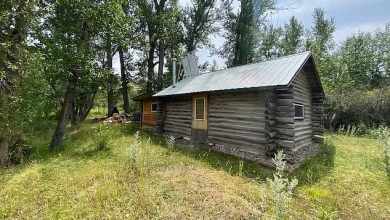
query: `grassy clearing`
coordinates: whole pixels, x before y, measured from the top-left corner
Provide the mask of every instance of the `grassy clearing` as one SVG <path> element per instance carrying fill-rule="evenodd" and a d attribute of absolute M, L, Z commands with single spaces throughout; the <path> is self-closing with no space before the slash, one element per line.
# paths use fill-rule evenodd
<path fill-rule="evenodd" d="M 163 138 L 152 135 L 145 131 L 141 132 L 142 142 L 137 149 L 137 159 L 132 161 L 132 145 L 134 141 L 134 134 L 139 128 L 138 124 L 109 125 L 110 131 L 99 135 L 100 124 L 84 123 L 80 129 L 67 133 L 64 152 L 48 153 L 47 149 L 54 126 L 49 123 L 42 128 L 31 128 L 29 135 L 30 143 L 38 148 L 33 163 L 0 170 L 0 218 L 21 219 L 37 218 L 42 219 L 94 219 L 99 218 L 116 219 L 120 218 L 131 219 L 257 219 L 262 217 L 259 186 L 264 185 L 267 177 L 272 177 L 273 170 L 245 161 L 240 169 L 240 161 L 234 158 L 205 150 L 195 152 L 188 149 L 168 149 Z M 329 217 L 344 219 L 387 219 L 390 214 L 390 193 L 389 184 L 381 161 L 382 151 L 379 141 L 371 139 L 330 135 L 322 153 L 311 159 L 290 176 L 296 176 L 299 181 L 291 207 L 292 219 L 315 219 Z M 100 139 L 103 134 L 108 140 L 109 150 L 96 150 Z M 151 136 L 151 145 L 146 144 L 148 136 Z"/>

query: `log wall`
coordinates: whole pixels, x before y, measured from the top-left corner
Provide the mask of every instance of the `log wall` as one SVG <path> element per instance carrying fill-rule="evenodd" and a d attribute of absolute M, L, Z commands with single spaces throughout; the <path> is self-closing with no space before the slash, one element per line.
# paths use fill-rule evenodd
<path fill-rule="evenodd" d="M 265 130 L 265 92 L 247 92 L 245 93 L 210 94 L 209 99 L 209 123 L 208 142 L 220 144 L 231 147 L 240 148 L 253 152 L 264 154 L 266 151 L 265 147 L 269 140 L 265 135 L 266 131 Z"/>
<path fill-rule="evenodd" d="M 293 107 L 294 99 L 294 91 L 292 87 L 284 89 L 277 89 L 268 92 L 275 94 L 275 99 L 273 100 L 270 99 L 266 102 L 275 103 L 276 107 L 273 111 L 274 117 L 275 122 L 276 122 L 274 126 L 266 126 L 266 130 L 272 131 L 276 133 L 274 144 L 269 146 L 267 150 L 272 150 L 277 147 L 279 147 L 283 149 L 285 153 L 293 152 L 294 144 L 294 139 L 295 135 L 294 126 L 295 122 L 294 117 L 294 105 Z M 269 107 L 266 113 L 271 114 Z"/>
<path fill-rule="evenodd" d="M 293 88 L 294 92 L 294 102 L 300 104 L 304 104 L 304 119 L 295 119 L 294 130 L 295 134 L 294 139 L 295 137 L 294 151 L 300 148 L 308 145 L 313 144 L 313 135 L 312 112 L 312 101 L 311 88 L 307 79 L 305 72 L 301 71 L 296 77 L 292 83 Z"/>
<path fill-rule="evenodd" d="M 191 132 L 192 110 L 192 96 L 176 96 L 169 98 L 165 100 L 165 110 L 163 126 L 163 131 L 184 136 L 191 137 Z"/>

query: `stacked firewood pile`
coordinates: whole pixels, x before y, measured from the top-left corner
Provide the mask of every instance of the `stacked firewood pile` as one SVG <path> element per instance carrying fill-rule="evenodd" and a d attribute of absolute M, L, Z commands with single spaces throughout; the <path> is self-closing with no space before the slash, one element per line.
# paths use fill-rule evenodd
<path fill-rule="evenodd" d="M 120 123 L 127 123 L 131 122 L 130 118 L 126 115 L 120 115 L 117 113 L 115 113 L 112 115 L 113 116 L 106 119 L 101 123 L 105 124 Z"/>

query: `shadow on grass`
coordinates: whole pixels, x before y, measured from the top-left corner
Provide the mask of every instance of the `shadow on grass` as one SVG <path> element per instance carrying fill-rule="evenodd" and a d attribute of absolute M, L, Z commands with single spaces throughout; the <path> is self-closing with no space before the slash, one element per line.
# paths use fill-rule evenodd
<path fill-rule="evenodd" d="M 272 178 L 275 170 L 250 161 L 243 161 L 234 157 L 206 149 L 202 149 L 199 151 L 193 151 L 186 149 L 179 149 L 178 151 L 193 158 L 203 162 L 212 168 L 230 173 L 232 175 L 241 175 L 255 180 L 259 182 L 265 181 L 268 178 Z M 311 185 L 319 181 L 331 172 L 334 166 L 334 159 L 336 151 L 336 146 L 329 140 L 327 140 L 321 147 L 321 151 L 313 157 L 308 158 L 298 169 L 287 175 L 290 177 L 295 177 L 299 180 L 299 185 Z"/>

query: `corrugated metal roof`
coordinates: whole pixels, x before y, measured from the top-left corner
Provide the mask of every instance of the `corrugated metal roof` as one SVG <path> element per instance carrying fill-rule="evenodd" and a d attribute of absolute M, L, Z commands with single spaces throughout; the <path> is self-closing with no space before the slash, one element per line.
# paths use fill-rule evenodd
<path fill-rule="evenodd" d="M 278 58 L 276 59 L 227 69 L 200 75 L 195 77 L 184 79 L 176 84 L 175 87 L 170 86 L 154 95 L 154 97 L 204 92 L 243 89 L 287 87 L 311 55 L 311 52 L 305 52 L 301 53 Z"/>

